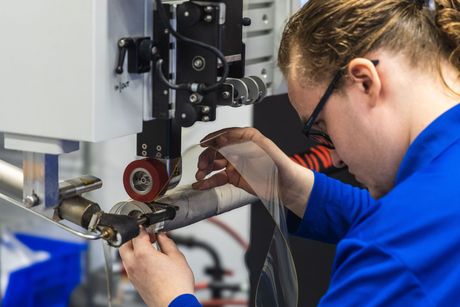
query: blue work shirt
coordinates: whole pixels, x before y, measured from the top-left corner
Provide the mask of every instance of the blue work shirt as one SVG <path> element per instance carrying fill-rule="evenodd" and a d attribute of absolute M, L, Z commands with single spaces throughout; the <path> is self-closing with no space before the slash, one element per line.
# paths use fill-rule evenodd
<path fill-rule="evenodd" d="M 457 105 L 430 124 L 411 144 L 400 166 L 394 188 L 384 197 L 374 200 L 367 191 L 344 184 L 319 173 L 315 173 L 315 181 L 305 214 L 302 220 L 291 214 L 287 215 L 291 233 L 302 237 L 337 244 L 337 249 L 329 289 L 320 302 L 320 306 L 453 306 L 460 305 L 460 179 L 460 105 Z M 192 307 L 201 306 L 194 296 L 187 295 L 185 303 L 178 304 L 172 303 L 171 307 Z"/>
<path fill-rule="evenodd" d="M 300 222 L 291 214 L 289 223 L 294 233 L 303 237 L 338 244 L 329 290 L 320 302 L 321 306 L 459 306 L 460 300 L 460 106 L 457 105 L 430 124 L 412 143 L 403 159 L 398 172 L 394 188 L 385 196 L 376 201 L 372 199 L 367 191 L 351 187 L 320 174 L 315 174 L 315 182 L 304 218 Z"/>

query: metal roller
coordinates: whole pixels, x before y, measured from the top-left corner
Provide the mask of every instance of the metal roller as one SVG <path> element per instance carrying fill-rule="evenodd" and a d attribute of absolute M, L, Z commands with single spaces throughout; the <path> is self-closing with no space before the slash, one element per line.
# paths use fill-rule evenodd
<path fill-rule="evenodd" d="M 260 77 L 254 76 L 250 76 L 239 79 L 227 78 L 226 84 L 231 86 L 233 90 L 233 101 L 231 106 L 235 107 L 239 107 L 243 105 L 250 105 L 258 103 L 265 97 L 267 93 L 267 89 L 266 85 Z"/>
<path fill-rule="evenodd" d="M 258 103 L 260 102 L 266 97 L 267 93 L 267 87 L 265 83 L 260 77 L 254 76 L 247 77 L 252 80 L 256 83 L 258 87 L 258 97 L 256 98 L 254 103 Z"/>

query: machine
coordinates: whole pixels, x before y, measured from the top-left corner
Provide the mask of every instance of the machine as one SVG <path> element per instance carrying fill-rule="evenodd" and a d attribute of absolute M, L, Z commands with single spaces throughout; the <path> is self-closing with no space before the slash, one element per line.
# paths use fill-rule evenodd
<path fill-rule="evenodd" d="M 23 151 L 23 166 L 20 170 L 0 160 L 0 185 L 10 192 L 0 193 L 0 198 L 9 203 L 19 206 L 76 235 L 88 239 L 103 239 L 116 247 L 138 235 L 140 224 L 155 231 L 175 229 L 249 203 L 254 197 L 232 187 L 223 187 L 203 193 L 191 190 L 183 190 L 172 196 L 162 197 L 165 192 L 177 186 L 181 178 L 182 128 L 191 126 L 198 122 L 216 121 L 216 110 L 219 106 L 238 107 L 259 103 L 271 90 L 273 83 L 274 0 L 250 1 L 249 16 L 245 16 L 243 0 L 174 1 L 168 0 L 70 0 L 63 2 L 53 0 L 23 1 L 5 1 L 0 4 L 0 34 L 3 39 L 0 63 L 2 70 L 0 97 L 0 132 L 4 133 L 5 149 Z M 88 175 L 59 182 L 59 156 L 79 150 L 80 142 L 101 142 L 137 133 L 137 160 L 127 165 L 123 178 L 124 187 L 132 200 L 116 204 L 110 212 L 104 212 L 97 203 L 85 198 L 83 194 L 102 188 L 102 180 Z M 248 47 L 243 41 L 244 28 L 254 29 L 248 37 Z M 260 43 L 271 48 L 255 50 Z M 70 227 L 63 219 L 84 229 Z M 244 73 L 249 64 L 250 71 L 257 74 Z M 199 208 L 191 203 L 202 203 Z"/>

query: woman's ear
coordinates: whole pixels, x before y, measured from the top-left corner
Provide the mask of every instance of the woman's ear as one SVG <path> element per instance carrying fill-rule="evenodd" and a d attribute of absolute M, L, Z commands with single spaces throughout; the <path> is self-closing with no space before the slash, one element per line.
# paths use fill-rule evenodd
<path fill-rule="evenodd" d="M 362 94 L 368 96 L 369 102 L 374 104 L 377 102 L 377 98 L 380 94 L 382 84 L 377 69 L 376 65 L 378 65 L 367 59 L 361 58 L 356 58 L 351 61 L 348 67 L 348 77 Z"/>

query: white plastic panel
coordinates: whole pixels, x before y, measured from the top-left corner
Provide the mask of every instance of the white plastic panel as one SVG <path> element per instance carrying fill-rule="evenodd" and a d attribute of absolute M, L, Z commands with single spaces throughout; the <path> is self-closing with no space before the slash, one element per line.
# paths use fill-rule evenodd
<path fill-rule="evenodd" d="M 117 52 L 117 40 L 125 36 L 144 36 L 145 0 L 65 0 L 5 0 L 0 2 L 0 36 L 3 40 L 0 61 L 1 72 L 0 77 L 0 131 L 28 135 L 80 141 L 100 141 L 135 133 L 141 130 L 142 118 L 143 78 L 126 74 L 119 76 L 114 75 Z M 128 86 L 120 91 L 120 85 Z"/>

